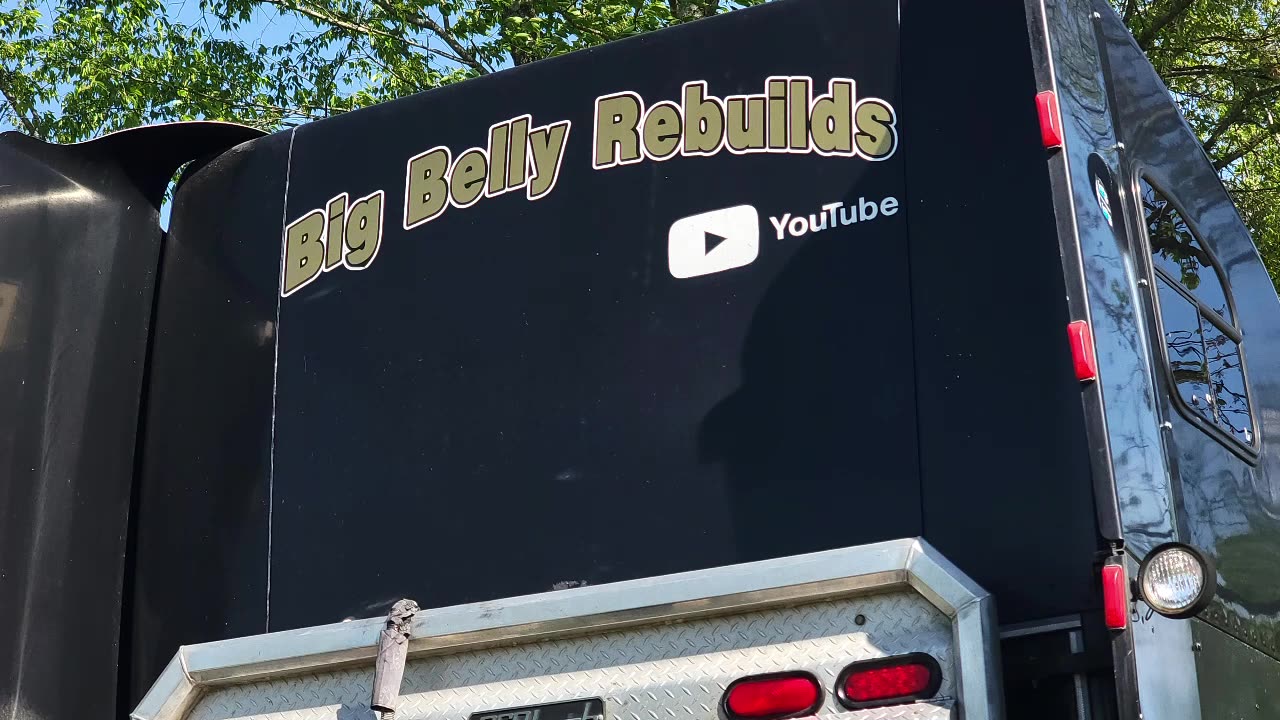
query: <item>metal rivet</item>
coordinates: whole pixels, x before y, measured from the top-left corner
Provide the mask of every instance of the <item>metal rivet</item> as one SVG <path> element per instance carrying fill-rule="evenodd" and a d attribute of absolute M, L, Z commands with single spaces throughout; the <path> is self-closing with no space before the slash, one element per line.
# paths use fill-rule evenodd
<path fill-rule="evenodd" d="M 867 621 L 865 616 L 861 614 L 857 614 L 854 619 L 855 624 L 859 626 L 865 625 L 866 621 Z"/>

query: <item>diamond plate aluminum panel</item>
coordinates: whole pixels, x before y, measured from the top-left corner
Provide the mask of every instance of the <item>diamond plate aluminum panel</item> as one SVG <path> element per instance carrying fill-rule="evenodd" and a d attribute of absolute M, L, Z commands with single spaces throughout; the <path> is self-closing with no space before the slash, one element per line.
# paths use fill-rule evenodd
<path fill-rule="evenodd" d="M 846 720 L 949 718 L 955 693 L 951 622 L 918 593 L 897 592 L 591 635 L 505 647 L 413 658 L 407 664 L 396 720 L 466 720 L 472 712 L 592 697 L 604 698 L 607 720 L 713 720 L 719 716 L 718 703 L 728 683 L 745 675 L 800 669 L 811 671 L 828 691 L 818 715 Z M 371 664 L 333 671 L 213 689 L 196 703 L 187 720 L 372 720 L 368 705 L 373 672 Z M 938 701 L 855 712 L 843 711 L 831 694 L 838 672 L 851 662 L 920 651 L 938 659 L 944 675 Z"/>

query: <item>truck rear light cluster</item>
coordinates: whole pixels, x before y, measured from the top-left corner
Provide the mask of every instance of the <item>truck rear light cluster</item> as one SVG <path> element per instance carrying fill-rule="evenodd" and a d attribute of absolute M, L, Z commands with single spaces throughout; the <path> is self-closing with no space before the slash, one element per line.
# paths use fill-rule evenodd
<path fill-rule="evenodd" d="M 844 708 L 854 710 L 900 704 L 933 697 L 938 692 L 942 679 L 940 667 L 935 658 L 923 653 L 905 655 L 851 664 L 842 671 L 836 683 L 835 696 Z M 733 682 L 726 690 L 722 704 L 726 717 L 736 720 L 777 720 L 815 714 L 822 704 L 823 690 L 818 680 L 806 671 L 745 677 Z"/>
<path fill-rule="evenodd" d="M 1101 567 L 1103 597 L 1104 623 L 1109 630 L 1127 630 L 1130 613 L 1136 613 L 1136 602 L 1140 600 L 1146 603 L 1152 611 L 1173 619 L 1183 619 L 1197 615 L 1211 604 L 1216 594 L 1217 572 L 1210 557 L 1195 547 L 1179 542 L 1168 542 L 1153 548 L 1138 567 L 1136 582 L 1130 582 L 1122 559 L 1117 556 Z"/>

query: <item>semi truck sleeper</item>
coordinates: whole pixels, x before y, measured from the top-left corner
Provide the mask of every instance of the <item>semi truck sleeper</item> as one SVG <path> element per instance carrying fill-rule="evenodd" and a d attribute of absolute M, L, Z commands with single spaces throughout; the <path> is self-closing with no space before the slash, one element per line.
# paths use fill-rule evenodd
<path fill-rule="evenodd" d="M 424 720 L 775 720 L 788 717 L 1280 718 L 1280 608 L 1274 592 L 1280 543 L 1280 303 L 1239 214 L 1167 91 L 1118 18 L 1102 1 L 1040 0 L 987 6 L 892 0 L 781 0 L 474 79 L 268 135 L 229 123 L 191 122 L 133 129 L 62 147 L 10 132 L 0 139 L 0 710 L 18 718 L 369 718 L 374 712 Z M 167 231 L 157 223 L 166 186 L 180 166 Z"/>

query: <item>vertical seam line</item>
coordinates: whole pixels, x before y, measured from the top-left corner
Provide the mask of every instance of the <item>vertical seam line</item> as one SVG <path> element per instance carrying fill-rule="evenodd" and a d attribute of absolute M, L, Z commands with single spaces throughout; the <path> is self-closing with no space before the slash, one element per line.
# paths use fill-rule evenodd
<path fill-rule="evenodd" d="M 273 530 L 276 421 L 278 394 L 278 373 L 281 329 L 280 325 L 282 298 L 278 287 L 276 295 L 277 302 L 274 332 L 275 340 L 273 366 L 271 424 L 269 448 L 268 504 L 267 533 L 265 612 L 264 632 L 270 632 Z M 283 247 L 285 227 L 287 223 L 289 190 L 292 165 L 292 154 L 297 128 L 291 129 L 286 164 L 286 172 L 282 205 L 281 242 Z M 284 254 L 282 250 L 281 255 L 280 278 L 283 278 L 284 266 Z"/>

